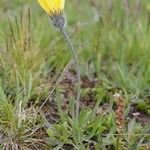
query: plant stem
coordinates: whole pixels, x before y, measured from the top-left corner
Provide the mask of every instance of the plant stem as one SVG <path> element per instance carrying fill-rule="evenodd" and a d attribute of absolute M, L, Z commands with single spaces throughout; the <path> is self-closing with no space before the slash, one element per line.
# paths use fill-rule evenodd
<path fill-rule="evenodd" d="M 81 88 L 80 81 L 81 80 L 80 77 L 80 72 L 78 60 L 78 56 L 76 51 L 73 46 L 68 35 L 67 34 L 64 30 L 65 29 L 60 29 L 60 31 L 62 34 L 64 38 L 68 44 L 69 47 L 72 53 L 73 58 L 76 66 L 77 80 L 77 90 L 76 105 L 76 117 L 78 121 L 79 116 L 79 112 L 80 100 L 80 92 Z"/>

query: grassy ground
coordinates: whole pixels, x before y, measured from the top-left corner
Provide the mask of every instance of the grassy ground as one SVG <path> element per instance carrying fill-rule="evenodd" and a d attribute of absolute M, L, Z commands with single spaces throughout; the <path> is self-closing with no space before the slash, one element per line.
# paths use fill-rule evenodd
<path fill-rule="evenodd" d="M 80 114 L 78 120 L 74 114 L 76 74 L 74 70 L 74 65 L 71 65 L 71 54 L 64 41 L 60 33 L 50 26 L 49 19 L 39 6 L 36 1 L 22 0 L 1 0 L 0 3 L 0 115 L 0 148 L 8 150 L 27 150 L 38 149 L 42 150 L 51 149 L 57 150 L 62 149 L 66 150 L 70 149 L 85 150 L 150 150 L 150 47 L 150 10 L 147 9 L 148 4 L 148 0 L 141 1 L 140 5 L 136 4 L 136 0 L 131 1 L 129 9 L 121 0 L 115 0 L 112 2 L 107 0 L 93 1 L 84 1 L 74 0 L 66 2 L 65 14 L 68 21 L 66 29 L 79 55 L 79 61 L 82 78 L 81 83 L 82 87 L 81 91 Z M 117 97 L 113 97 L 114 93 Z M 59 84 L 56 84 L 59 80 Z"/>

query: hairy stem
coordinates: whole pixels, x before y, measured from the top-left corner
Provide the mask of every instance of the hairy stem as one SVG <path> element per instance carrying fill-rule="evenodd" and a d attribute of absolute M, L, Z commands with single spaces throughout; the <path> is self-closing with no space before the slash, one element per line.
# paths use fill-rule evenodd
<path fill-rule="evenodd" d="M 65 29 L 60 29 L 60 31 L 62 34 L 64 38 L 68 44 L 69 47 L 72 53 L 74 61 L 76 66 L 77 80 L 77 90 L 76 105 L 76 116 L 78 120 L 79 116 L 79 112 L 80 100 L 80 92 L 81 88 L 80 81 L 81 80 L 80 77 L 80 71 L 78 61 L 78 57 L 77 53 L 72 44 L 69 37 L 65 31 L 63 30 Z"/>

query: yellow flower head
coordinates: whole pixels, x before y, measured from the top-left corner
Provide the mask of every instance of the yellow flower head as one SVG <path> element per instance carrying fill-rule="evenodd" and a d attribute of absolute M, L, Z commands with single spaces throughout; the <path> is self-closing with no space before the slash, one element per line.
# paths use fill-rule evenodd
<path fill-rule="evenodd" d="M 38 1 L 40 5 L 45 11 L 47 13 L 49 14 L 47 15 L 53 16 L 54 15 L 58 15 L 62 13 L 64 9 L 65 0 L 38 0 Z"/>

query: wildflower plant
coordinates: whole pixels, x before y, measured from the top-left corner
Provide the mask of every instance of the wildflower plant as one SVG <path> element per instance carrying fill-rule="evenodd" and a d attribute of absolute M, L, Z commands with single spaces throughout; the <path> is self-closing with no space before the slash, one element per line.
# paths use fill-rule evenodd
<path fill-rule="evenodd" d="M 77 79 L 77 89 L 76 106 L 76 116 L 78 121 L 79 114 L 79 110 L 80 96 L 80 88 L 81 90 L 80 81 L 80 71 L 78 62 L 78 58 L 77 53 L 72 44 L 69 37 L 65 31 L 64 29 L 66 24 L 66 19 L 64 13 L 65 0 L 38 0 L 38 1 L 40 5 L 47 14 L 49 15 L 51 23 L 57 30 L 61 32 L 69 47 L 72 53 L 74 61 L 76 65 Z"/>

